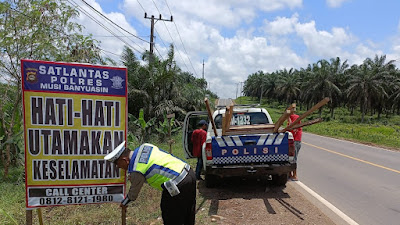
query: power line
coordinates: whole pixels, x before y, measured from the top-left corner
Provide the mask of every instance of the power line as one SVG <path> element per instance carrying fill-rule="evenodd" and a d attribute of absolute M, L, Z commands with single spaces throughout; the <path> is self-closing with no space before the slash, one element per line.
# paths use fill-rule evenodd
<path fill-rule="evenodd" d="M 138 3 L 144 12 L 146 12 L 144 8 L 140 2 L 138 1 L 140 0 L 137 0 Z"/>
<path fill-rule="evenodd" d="M 156 50 L 158 54 L 164 62 L 164 59 L 155 45 L 154 46 L 154 47 Z"/>
<path fill-rule="evenodd" d="M 79 11 L 83 13 L 100 26 L 107 31 L 124 43 L 128 46 L 136 51 L 141 54 L 141 52 L 131 45 L 121 38 L 119 37 L 112 31 L 107 27 L 100 23 L 100 21 L 99 21 L 91 15 L 84 9 L 77 4 L 74 0 L 67 0 L 72 6 L 76 7 Z M 71 1 L 74 3 L 73 5 L 71 2 Z"/>
<path fill-rule="evenodd" d="M 189 69 L 184 60 L 179 50 L 176 46 L 174 42 L 174 39 L 173 39 L 171 34 L 165 22 L 163 21 L 168 33 L 171 39 L 173 46 L 175 46 L 176 49 L 179 55 L 187 70 L 189 71 Z M 159 13 L 160 15 L 161 13 L 158 7 L 154 1 L 155 0 L 152 0 L 152 1 L 156 8 Z"/>
<path fill-rule="evenodd" d="M 179 30 L 176 23 L 175 22 L 174 20 L 173 22 L 174 24 L 176 29 L 181 42 L 184 50 L 189 61 L 194 72 L 195 72 L 196 76 L 198 76 L 197 72 L 193 66 L 193 65 L 189 57 L 189 54 L 188 54 L 184 44 L 181 37 Z M 171 15 L 172 15 L 172 13 L 168 4 L 166 0 L 165 1 L 166 3 Z"/>
<path fill-rule="evenodd" d="M 191 65 L 196 75 L 196 77 L 197 75 L 198 77 L 197 72 L 194 68 L 192 63 L 189 57 L 189 55 L 186 50 L 185 46 L 183 42 L 178 28 L 176 23 L 175 22 L 174 20 L 173 22 L 174 24 L 176 29 L 181 42 L 184 50 Z M 172 15 L 172 13 L 167 1 L 168 0 L 165 0 L 165 2 L 168 8 L 171 15 Z"/>
<path fill-rule="evenodd" d="M 87 36 L 98 37 L 105 38 L 109 37 L 113 38 L 118 37 L 131 37 L 131 35 L 119 35 L 115 36 L 111 35 L 98 35 L 86 34 L 81 35 L 83 36 Z M 150 37 L 148 36 L 141 36 L 144 37 Z"/>
<path fill-rule="evenodd" d="M 31 16 L 29 16 L 22 12 L 18 10 L 11 7 L 8 9 L 10 9 L 28 18 L 33 19 Z M 120 55 L 103 49 L 99 47 L 97 47 L 97 49 L 106 53 L 109 53 L 120 57 Z M 56 28 L 57 27 L 49 27 L 52 29 L 61 33 L 64 33 L 64 31 Z M 68 39 L 71 37 L 69 36 L 71 35 L 65 34 Z M 116 37 L 114 36 L 109 36 L 112 37 Z M 87 35 L 86 36 L 90 36 L 88 35 Z M 86 35 L 82 35 L 84 36 Z"/>
<path fill-rule="evenodd" d="M 159 38 L 163 44 L 165 48 L 168 48 L 161 37 L 156 28 L 154 28 Z"/>
<path fill-rule="evenodd" d="M 134 37 L 147 43 L 149 43 L 149 42 L 133 34 L 120 26 L 111 20 L 103 14 L 97 10 L 92 6 L 85 1 L 86 0 L 80 0 L 84 3 L 94 11 L 96 12 L 104 18 L 109 21 L 116 26 L 122 30 L 126 32 Z"/>
<path fill-rule="evenodd" d="M 108 51 L 101 48 L 98 49 L 104 52 L 109 53 L 116 56 L 120 57 L 121 55 Z"/>
<path fill-rule="evenodd" d="M 116 30 L 120 33 L 123 34 L 120 30 L 116 29 L 119 28 L 132 35 L 135 37 L 137 37 L 137 36 L 127 31 L 123 28 L 116 24 L 105 16 L 100 12 L 94 8 L 89 4 L 87 3 L 83 0 L 80 1 L 82 1 L 93 11 L 95 12 L 102 17 L 105 18 L 108 23 Z M 128 37 L 129 40 L 144 51 L 146 51 L 143 47 L 139 45 L 134 41 Z M 81 8 L 82 9 L 84 8 L 80 6 L 79 6 L 77 6 Z M 92 16 L 91 14 L 92 18 L 95 18 Z M 118 38 L 116 34 L 115 37 L 117 37 Z M 144 39 L 138 38 L 142 40 Z M 148 42 L 144 40 L 144 41 L 148 43 Z M 117 27 L 117 28 L 115 27 L 116 25 Z M 86 9 L 85 11 L 87 12 Z M 98 21 L 97 18 L 96 20 Z M 76 5 L 76 2 L 75 3 Z"/>

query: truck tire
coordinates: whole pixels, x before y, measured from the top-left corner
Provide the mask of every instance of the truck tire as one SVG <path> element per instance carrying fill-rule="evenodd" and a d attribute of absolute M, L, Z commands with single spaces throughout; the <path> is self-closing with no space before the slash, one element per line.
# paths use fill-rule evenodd
<path fill-rule="evenodd" d="M 272 181 L 274 185 L 280 186 L 284 186 L 287 182 L 288 178 L 288 174 L 283 174 L 281 175 L 272 175 Z"/>
<path fill-rule="evenodd" d="M 206 174 L 205 177 L 205 184 L 207 188 L 213 188 L 217 186 L 218 184 L 218 177 L 214 175 Z"/>

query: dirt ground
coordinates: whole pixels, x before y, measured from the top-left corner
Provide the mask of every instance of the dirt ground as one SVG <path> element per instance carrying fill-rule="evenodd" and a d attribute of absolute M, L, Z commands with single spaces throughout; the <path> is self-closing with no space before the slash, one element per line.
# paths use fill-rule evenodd
<path fill-rule="evenodd" d="M 277 187 L 272 185 L 268 182 L 263 182 L 255 180 L 224 180 L 223 184 L 216 188 L 206 188 L 203 181 L 198 183 L 199 194 L 204 198 L 199 207 L 199 211 L 196 217 L 196 224 L 219 224 L 226 225 L 237 224 L 250 225 L 271 224 L 275 225 L 280 224 L 335 224 L 330 219 L 311 203 L 291 185 L 286 184 L 286 187 Z"/>

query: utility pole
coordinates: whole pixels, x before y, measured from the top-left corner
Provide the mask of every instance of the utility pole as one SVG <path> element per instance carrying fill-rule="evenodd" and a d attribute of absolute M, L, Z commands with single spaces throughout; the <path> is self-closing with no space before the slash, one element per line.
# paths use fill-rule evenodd
<path fill-rule="evenodd" d="M 234 99 L 237 99 L 238 95 L 238 91 L 240 82 L 238 84 L 237 82 L 236 94 L 236 98 Z"/>
<path fill-rule="evenodd" d="M 173 16 L 171 15 L 170 19 L 163 19 L 160 13 L 159 18 L 155 18 L 153 14 L 150 18 L 149 16 L 148 18 L 147 13 L 145 13 L 144 16 L 145 19 L 150 19 L 151 21 L 150 41 L 150 63 L 152 63 L 153 56 L 154 52 L 154 26 L 156 22 L 162 20 L 160 21 L 165 21 L 172 22 L 173 20 Z"/>
<path fill-rule="evenodd" d="M 203 68 L 202 75 L 202 79 L 204 79 L 204 58 L 203 60 Z"/>
<path fill-rule="evenodd" d="M 242 95 L 243 93 L 243 83 L 245 82 L 240 82 L 241 86 L 240 96 L 244 96 Z"/>

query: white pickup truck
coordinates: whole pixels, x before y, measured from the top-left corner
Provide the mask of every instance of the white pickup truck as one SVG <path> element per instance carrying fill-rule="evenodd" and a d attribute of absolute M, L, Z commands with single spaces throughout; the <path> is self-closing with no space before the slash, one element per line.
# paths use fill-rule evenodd
<path fill-rule="evenodd" d="M 285 185 L 287 181 L 289 172 L 295 169 L 297 165 L 293 157 L 295 153 L 293 136 L 290 132 L 278 133 L 265 133 L 234 135 L 228 135 L 222 136 L 222 116 L 225 112 L 224 108 L 216 110 L 212 116 L 215 122 L 218 136 L 215 136 L 211 123 L 209 123 L 206 142 L 202 146 L 203 170 L 207 187 L 212 187 L 219 182 L 220 178 L 237 176 L 242 177 L 254 176 L 260 178 L 266 178 L 271 174 L 272 180 L 276 185 Z M 266 109 L 260 108 L 234 107 L 231 123 L 231 126 L 267 124 L 273 124 L 272 120 Z M 187 158 L 193 158 L 192 151 L 191 135 L 199 120 L 203 119 L 208 120 L 207 112 L 197 112 L 188 112 L 184 121 L 183 138 L 183 142 L 185 153 Z"/>

